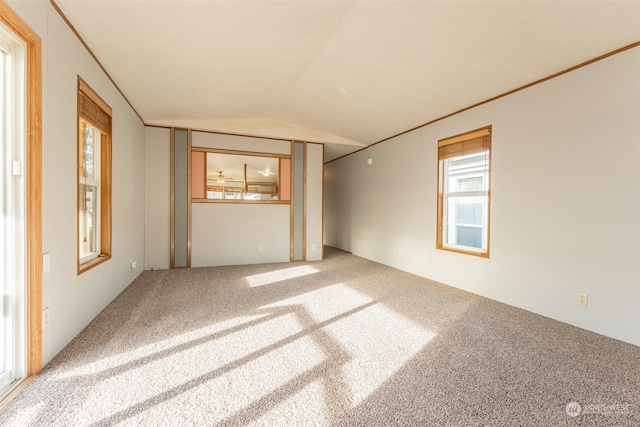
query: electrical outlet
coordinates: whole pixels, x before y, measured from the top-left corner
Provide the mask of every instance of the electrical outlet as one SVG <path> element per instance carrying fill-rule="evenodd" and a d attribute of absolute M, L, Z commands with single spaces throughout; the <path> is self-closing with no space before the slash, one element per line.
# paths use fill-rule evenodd
<path fill-rule="evenodd" d="M 51 264 L 51 260 L 50 253 L 44 253 L 43 256 L 43 273 L 47 273 L 50 272 Z"/>
<path fill-rule="evenodd" d="M 258 247 L 258 252 L 261 253 L 263 252 L 263 247 L 264 246 L 260 245 Z"/>
<path fill-rule="evenodd" d="M 315 251 L 317 247 L 315 243 L 314 242 L 311 246 L 311 250 L 314 251 Z"/>
<path fill-rule="evenodd" d="M 49 316 L 49 309 L 48 307 L 44 309 L 42 313 L 42 325 L 43 329 L 49 326 L 50 319 Z"/>
<path fill-rule="evenodd" d="M 588 305 L 588 294 L 586 293 L 578 293 L 577 298 L 577 304 L 580 306 L 587 307 Z"/>

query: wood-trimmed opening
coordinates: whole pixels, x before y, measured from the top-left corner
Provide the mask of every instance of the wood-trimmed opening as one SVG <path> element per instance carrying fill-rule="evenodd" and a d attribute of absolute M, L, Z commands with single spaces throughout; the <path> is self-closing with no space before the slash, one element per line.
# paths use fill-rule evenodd
<path fill-rule="evenodd" d="M 460 253 L 489 258 L 490 252 L 491 150 L 491 144 L 492 126 L 487 126 L 482 128 L 447 138 L 438 141 L 438 187 L 436 248 Z M 456 205 L 453 216 L 456 224 L 449 224 L 448 197 L 464 202 L 461 206 Z M 480 224 L 476 224 L 475 209 L 470 209 L 469 205 L 477 204 L 478 197 L 482 199 Z M 458 230 L 480 230 L 480 246 L 475 241 L 477 236 L 467 233 L 467 237 L 460 237 L 463 232 Z M 456 182 L 453 190 L 449 188 L 450 181 Z M 447 239 L 454 235 L 452 242 Z M 451 227 L 455 227 L 455 231 L 451 233 Z M 465 164 L 469 162 L 476 162 L 472 165 Z M 466 222 L 462 217 L 467 216 Z M 459 163 L 456 167 L 453 163 Z"/>
<path fill-rule="evenodd" d="M 77 275 L 81 274 L 105 262 L 111 258 L 112 222 L 112 109 L 79 75 L 77 79 L 78 113 L 77 139 L 78 149 L 78 176 L 77 189 L 78 199 L 77 252 Z M 100 135 L 99 173 L 100 177 L 99 186 L 98 225 L 99 241 L 93 258 L 87 261 L 84 260 L 80 246 L 80 238 L 81 210 L 85 208 L 85 201 L 81 194 L 81 180 L 84 176 L 84 167 L 82 123 L 90 124 Z"/>

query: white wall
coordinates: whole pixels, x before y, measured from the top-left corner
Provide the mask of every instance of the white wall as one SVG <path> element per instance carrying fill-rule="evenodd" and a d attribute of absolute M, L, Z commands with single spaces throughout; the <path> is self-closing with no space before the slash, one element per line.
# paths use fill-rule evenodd
<path fill-rule="evenodd" d="M 144 256 L 144 127 L 138 118 L 48 1 L 8 1 L 9 6 L 42 38 L 43 46 L 43 251 L 51 253 L 51 271 L 43 275 L 43 307 L 50 307 L 50 326 L 43 331 L 43 363 L 48 362 L 142 271 Z M 78 74 L 113 108 L 113 132 L 112 153 L 113 167 L 112 190 L 112 259 L 78 276 L 76 256 L 77 216 L 77 79 Z M 138 268 L 132 271 L 129 261 L 131 257 L 138 261 Z"/>
<path fill-rule="evenodd" d="M 192 131 L 192 146 L 197 147 L 214 148 L 221 149 L 278 154 L 291 154 L 291 142 L 287 141 L 272 139 L 241 136 L 204 132 Z"/>
<path fill-rule="evenodd" d="M 279 262 L 289 262 L 290 232 L 290 206 L 279 204 L 232 204 L 192 203 L 192 267 L 214 266 Z M 258 246 L 262 246 L 262 252 L 258 252 Z"/>
<path fill-rule="evenodd" d="M 634 48 L 559 77 L 414 131 L 326 165 L 325 243 L 379 262 L 640 346 L 640 154 L 640 48 Z M 491 258 L 487 259 L 435 249 L 437 165 L 437 140 L 493 124 L 492 149 Z M 577 292 L 589 293 L 589 308 L 576 306 Z M 366 164 L 367 157 L 375 159 L 372 167 Z"/>

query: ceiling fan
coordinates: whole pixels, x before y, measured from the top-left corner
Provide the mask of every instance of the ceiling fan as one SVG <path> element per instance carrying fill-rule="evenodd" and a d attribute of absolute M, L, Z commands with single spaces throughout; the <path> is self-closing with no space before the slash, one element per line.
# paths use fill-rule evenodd
<path fill-rule="evenodd" d="M 223 171 L 218 171 L 218 175 L 213 178 L 209 178 L 207 179 L 212 179 L 221 184 L 227 183 L 238 182 L 244 182 L 241 180 L 226 177 L 224 176 Z"/>

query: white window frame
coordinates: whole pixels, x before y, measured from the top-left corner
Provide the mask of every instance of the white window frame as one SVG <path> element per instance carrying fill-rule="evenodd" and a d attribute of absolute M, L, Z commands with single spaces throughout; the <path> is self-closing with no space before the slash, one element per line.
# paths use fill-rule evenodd
<path fill-rule="evenodd" d="M 92 186 L 96 188 L 96 199 L 94 218 L 94 233 L 95 245 L 96 251 L 84 253 L 80 248 L 80 264 L 84 264 L 94 259 L 99 257 L 101 245 L 100 235 L 101 219 L 101 178 L 101 146 L 102 134 L 99 129 L 95 128 L 90 122 L 80 117 L 80 122 L 84 122 L 85 126 L 89 126 L 93 128 L 95 134 L 99 136 L 97 142 L 94 142 L 93 153 L 93 171 L 94 178 L 90 178 L 79 176 L 79 185 Z M 83 236 L 79 234 L 79 247 L 82 248 L 83 242 Z M 84 139 L 84 131 L 85 127 L 82 125 L 79 131 Z M 79 212 L 79 217 L 82 217 L 82 213 Z"/>
<path fill-rule="evenodd" d="M 485 198 L 484 205 L 488 205 L 489 190 L 488 185 L 488 171 L 490 166 L 488 162 L 489 152 L 482 152 L 487 159 L 486 173 L 483 166 L 481 170 L 465 173 L 458 176 L 449 174 L 449 162 L 477 155 L 478 154 L 472 154 L 448 158 L 444 162 L 443 221 L 443 239 L 442 246 L 447 248 L 470 252 L 485 253 L 488 239 L 488 211 L 483 211 L 482 225 L 457 223 L 455 220 L 455 212 L 449 212 L 449 198 L 466 198 L 481 197 Z M 457 241 L 457 238 L 452 236 L 458 231 L 450 229 L 460 226 L 482 229 L 482 243 L 480 248 L 469 246 L 447 243 L 450 241 Z M 449 191 L 449 184 L 452 178 L 456 180 L 481 177 L 483 181 L 483 190 L 475 191 L 467 191 L 455 192 Z"/>

